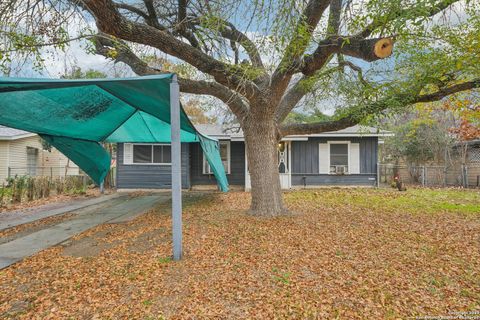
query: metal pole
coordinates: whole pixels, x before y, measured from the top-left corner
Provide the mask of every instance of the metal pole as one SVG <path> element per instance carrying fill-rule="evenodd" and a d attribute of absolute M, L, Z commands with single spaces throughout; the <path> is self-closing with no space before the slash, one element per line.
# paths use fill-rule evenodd
<path fill-rule="evenodd" d="M 424 188 L 426 179 L 425 174 L 425 166 L 422 166 L 422 185 Z"/>
<path fill-rule="evenodd" d="M 180 260 L 182 257 L 182 200 L 181 177 L 181 152 L 180 129 L 180 114 L 179 91 L 179 87 L 176 75 L 174 75 L 170 86 L 170 112 L 171 134 L 171 156 L 172 162 L 171 166 L 172 174 L 172 225 L 173 247 L 173 260 Z"/>
<path fill-rule="evenodd" d="M 468 165 L 465 165 L 465 187 L 468 188 L 469 186 L 469 180 Z"/>
<path fill-rule="evenodd" d="M 380 163 L 377 162 L 377 169 L 376 167 L 377 171 L 376 169 L 377 173 L 377 188 L 381 187 L 380 186 Z"/>

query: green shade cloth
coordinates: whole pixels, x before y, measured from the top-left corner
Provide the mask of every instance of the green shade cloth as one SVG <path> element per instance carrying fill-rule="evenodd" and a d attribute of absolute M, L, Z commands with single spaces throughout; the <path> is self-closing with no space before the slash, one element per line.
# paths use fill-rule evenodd
<path fill-rule="evenodd" d="M 110 167 L 110 157 L 99 142 L 160 143 L 171 143 L 170 118 L 170 85 L 174 77 L 173 73 L 164 75 L 117 79 L 99 79 L 75 80 L 0 78 L 0 124 L 19 129 L 37 133 L 72 160 L 96 182 L 100 184 L 105 177 Z M 220 155 L 218 141 L 202 135 L 197 131 L 181 107 L 180 122 L 181 131 L 180 136 L 182 142 L 199 142 L 217 180 L 219 187 L 222 191 L 228 191 L 228 183 Z"/>

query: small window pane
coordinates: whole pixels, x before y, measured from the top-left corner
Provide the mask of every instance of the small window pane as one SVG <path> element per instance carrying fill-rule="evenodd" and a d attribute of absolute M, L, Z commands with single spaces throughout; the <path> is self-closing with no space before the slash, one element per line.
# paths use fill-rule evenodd
<path fill-rule="evenodd" d="M 154 163 L 171 163 L 171 147 L 166 145 L 155 145 L 154 147 L 153 145 L 154 155 Z"/>
<path fill-rule="evenodd" d="M 230 142 L 228 141 L 224 141 L 220 142 L 220 151 L 219 149 L 221 159 L 226 173 L 228 174 L 230 171 L 229 164 L 230 166 L 230 161 L 229 146 Z M 204 162 L 203 173 L 206 174 L 211 174 L 212 172 L 207 160 L 206 159 L 204 155 Z"/>
<path fill-rule="evenodd" d="M 205 158 L 203 171 L 206 175 L 207 174 L 211 173 L 211 169 L 209 164 L 207 160 Z"/>
<path fill-rule="evenodd" d="M 133 162 L 136 163 L 151 163 L 152 161 L 152 146 L 150 145 L 134 145 L 133 148 Z"/>
<path fill-rule="evenodd" d="M 163 152 L 162 159 L 162 163 L 171 163 L 171 146 L 163 146 Z"/>
<path fill-rule="evenodd" d="M 348 145 L 346 144 L 331 144 L 330 147 L 330 153 L 333 154 L 338 155 L 342 154 L 344 155 L 348 155 Z"/>
<path fill-rule="evenodd" d="M 162 163 L 162 146 L 153 146 L 153 162 L 156 163 Z"/>
<path fill-rule="evenodd" d="M 227 161 L 228 157 L 228 142 L 226 143 L 220 143 L 220 154 L 222 161 Z"/>

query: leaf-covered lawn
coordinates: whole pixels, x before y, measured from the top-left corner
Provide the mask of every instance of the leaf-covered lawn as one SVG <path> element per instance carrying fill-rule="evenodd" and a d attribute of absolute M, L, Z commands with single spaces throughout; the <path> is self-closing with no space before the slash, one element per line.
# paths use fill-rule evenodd
<path fill-rule="evenodd" d="M 455 312 L 480 310 L 480 196 L 478 191 L 446 190 L 409 190 L 405 193 L 391 190 L 357 189 L 320 189 L 322 190 L 287 192 L 285 198 L 294 215 L 270 219 L 251 217 L 245 213 L 249 203 L 249 195 L 244 193 L 214 194 L 190 194 L 186 196 L 184 215 L 184 261 L 171 262 L 170 223 L 168 206 L 163 206 L 127 224 L 100 226 L 77 237 L 65 245 L 50 249 L 0 272 L 0 318 L 49 319 L 185 319 L 245 319 L 295 318 L 300 319 L 391 319 L 424 316 L 451 315 Z"/>

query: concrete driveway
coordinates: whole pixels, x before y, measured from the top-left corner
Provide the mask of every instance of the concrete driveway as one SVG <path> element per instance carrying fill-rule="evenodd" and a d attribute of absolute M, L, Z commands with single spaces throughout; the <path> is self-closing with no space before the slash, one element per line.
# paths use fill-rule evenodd
<path fill-rule="evenodd" d="M 33 214 L 22 215 L 17 212 L 11 214 L 6 213 L 4 217 L 0 216 L 0 230 L 7 230 L 11 227 L 54 216 L 68 213 L 70 217 L 55 224 L 29 232 L 21 232 L 18 237 L 13 236 L 9 241 L 0 244 L 0 270 L 40 251 L 63 242 L 73 236 L 100 224 L 107 223 L 118 223 L 128 221 L 144 213 L 158 204 L 170 200 L 170 193 L 155 193 L 133 197 L 128 194 L 117 194 L 78 202 L 61 206 L 48 207 L 43 210 L 39 209 Z"/>

